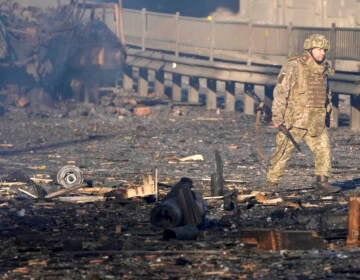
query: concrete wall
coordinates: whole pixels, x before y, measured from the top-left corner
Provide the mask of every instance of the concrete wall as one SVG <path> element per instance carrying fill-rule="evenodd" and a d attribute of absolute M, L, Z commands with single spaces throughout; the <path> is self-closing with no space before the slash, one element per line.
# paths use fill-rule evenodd
<path fill-rule="evenodd" d="M 296 26 L 311 26 L 330 27 L 333 22 L 340 27 L 360 27 L 360 0 L 269 0 L 239 0 L 240 4 L 240 10 L 238 14 L 234 14 L 227 11 L 222 11 L 216 12 L 212 15 L 215 20 L 229 20 L 250 21 L 256 23 L 273 24 L 288 25 L 291 23 Z M 24 5 L 31 5 L 44 8 L 49 7 L 55 7 L 59 4 L 68 4 L 71 0 L 22 0 L 18 2 Z M 101 0 L 97 0 L 96 2 L 101 2 Z"/>
<path fill-rule="evenodd" d="M 330 27 L 332 23 L 342 27 L 356 27 L 360 26 L 360 1 L 356 0 L 274 0 L 270 1 L 262 0 L 240 0 L 240 9 L 239 18 L 243 20 L 261 23 L 272 24 L 288 25 L 291 23 L 297 26 L 315 26 Z"/>

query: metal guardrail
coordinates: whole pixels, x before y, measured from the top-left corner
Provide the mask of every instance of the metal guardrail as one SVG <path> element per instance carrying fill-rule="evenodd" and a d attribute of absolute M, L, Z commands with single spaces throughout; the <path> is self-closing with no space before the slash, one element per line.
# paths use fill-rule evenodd
<path fill-rule="evenodd" d="M 302 52 L 304 39 L 313 33 L 319 33 L 324 35 L 330 40 L 332 47 L 327 55 L 335 64 L 337 60 L 345 60 L 353 62 L 339 65 L 342 71 L 360 71 L 360 29 L 338 27 L 334 25 L 330 28 L 318 27 L 306 27 L 271 25 L 255 24 L 244 22 L 215 21 L 202 18 L 181 17 L 178 13 L 174 15 L 149 12 L 144 9 L 140 10 L 134 10 L 124 9 L 124 31 L 128 45 L 138 47 L 144 50 L 157 50 L 170 53 L 176 56 L 183 55 L 197 56 L 210 60 L 221 60 L 251 64 L 258 64 L 281 65 L 286 57 Z"/>
<path fill-rule="evenodd" d="M 285 62 L 287 57 L 303 52 L 303 42 L 310 34 L 317 33 L 323 34 L 329 39 L 332 46 L 327 55 L 336 70 L 336 75 L 331 78 L 331 87 L 334 94 L 334 122 L 337 127 L 339 110 L 338 111 L 339 94 L 350 94 L 351 120 L 350 127 L 355 130 L 360 130 L 360 28 L 339 28 L 334 25 L 330 28 L 264 25 L 240 22 L 223 22 L 197 18 L 183 17 L 178 14 L 173 15 L 148 12 L 144 9 L 140 11 L 125 9 L 123 13 L 125 38 L 128 46 L 135 48 L 129 50 L 128 65 L 139 69 L 142 74 L 139 79 L 140 91 L 146 94 L 148 71 L 154 71 L 158 74 L 164 72 L 170 73 L 173 77 L 173 91 L 172 96 L 175 101 L 180 98 L 179 89 L 182 77 L 193 77 L 190 79 L 206 78 L 208 83 L 207 108 L 212 109 L 216 107 L 216 89 L 213 85 L 214 80 L 229 83 L 231 90 L 225 95 L 229 101 L 228 108 L 233 108 L 233 83 L 244 83 L 245 87 L 259 85 L 265 87 L 265 95 L 271 99 L 272 92 L 271 88 L 275 83 L 275 79 L 280 66 Z M 197 102 L 197 90 L 190 86 L 191 90 L 187 102 Z M 244 111 L 252 114 L 253 103 L 246 97 Z M 126 80 L 131 79 L 132 73 L 125 73 Z"/>

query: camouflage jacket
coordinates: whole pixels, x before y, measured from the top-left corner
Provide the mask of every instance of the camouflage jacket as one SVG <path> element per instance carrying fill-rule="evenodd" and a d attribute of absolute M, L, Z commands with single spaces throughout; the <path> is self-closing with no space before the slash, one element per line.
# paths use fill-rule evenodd
<path fill-rule="evenodd" d="M 274 123 L 285 124 L 287 128 L 295 127 L 305 129 L 313 136 L 318 135 L 322 132 L 325 126 L 325 118 L 327 110 L 331 107 L 331 95 L 327 89 L 327 77 L 330 72 L 327 61 L 318 65 L 307 51 L 301 55 L 288 59 L 287 63 L 283 66 L 278 76 L 277 83 L 274 90 L 274 99 L 272 105 L 272 114 Z"/>

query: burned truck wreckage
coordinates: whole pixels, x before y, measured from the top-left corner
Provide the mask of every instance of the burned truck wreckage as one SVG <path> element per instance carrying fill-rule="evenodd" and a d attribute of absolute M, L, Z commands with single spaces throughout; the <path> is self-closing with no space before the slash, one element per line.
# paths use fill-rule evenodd
<path fill-rule="evenodd" d="M 52 104 L 56 101 L 72 98 L 78 101 L 88 101 L 95 102 L 98 97 L 97 86 L 114 86 L 120 75 L 125 58 L 125 48 L 105 23 L 91 16 L 86 16 L 86 9 L 74 3 L 56 8 L 49 8 L 45 10 L 34 7 L 26 7 L 12 1 L 6 1 L 0 4 L 0 80 L 2 112 L 6 110 L 7 105 L 11 105 L 15 102 L 20 106 L 37 106 L 30 103 L 42 100 L 42 104 Z"/>

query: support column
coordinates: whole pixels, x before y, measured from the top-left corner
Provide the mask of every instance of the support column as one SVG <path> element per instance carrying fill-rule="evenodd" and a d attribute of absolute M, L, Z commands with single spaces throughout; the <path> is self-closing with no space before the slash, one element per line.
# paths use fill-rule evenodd
<path fill-rule="evenodd" d="M 125 91 L 132 91 L 133 89 L 133 80 L 132 67 L 128 65 L 127 64 L 124 68 L 123 73 L 123 87 Z"/>
<path fill-rule="evenodd" d="M 269 107 L 270 108 L 271 108 L 273 99 L 273 94 L 274 86 L 272 85 L 265 85 L 265 92 L 264 101 L 265 105 Z"/>
<path fill-rule="evenodd" d="M 138 88 L 138 92 L 140 96 L 145 97 L 148 95 L 148 70 L 145 68 L 140 68 L 139 71 Z"/>
<path fill-rule="evenodd" d="M 360 131 L 360 96 L 358 95 L 351 95 L 350 101 L 351 109 L 350 121 L 351 123 L 350 125 L 352 130 L 356 131 Z"/>
<path fill-rule="evenodd" d="M 226 83 L 225 81 L 225 111 L 227 111 L 231 112 L 235 111 L 235 82 L 231 81 L 227 81 Z"/>
<path fill-rule="evenodd" d="M 207 79 L 207 84 L 206 103 L 206 109 L 209 110 L 215 110 L 217 107 L 216 87 L 216 80 L 212 79 Z"/>
<path fill-rule="evenodd" d="M 244 87 L 245 92 L 244 97 L 244 113 L 250 115 L 254 115 L 255 111 L 254 108 L 255 104 L 254 100 L 250 95 L 251 92 L 254 92 L 254 86 L 255 85 L 246 83 Z"/>
<path fill-rule="evenodd" d="M 161 96 L 165 94 L 165 88 L 164 81 L 165 83 L 164 71 L 160 69 L 161 70 L 156 71 L 155 73 L 154 90 L 156 96 Z"/>
<path fill-rule="evenodd" d="M 264 101 L 265 97 L 265 87 L 262 85 L 254 85 L 254 92 L 260 99 L 260 100 Z"/>
<path fill-rule="evenodd" d="M 180 103 L 181 99 L 182 81 L 182 76 L 179 74 L 172 73 L 172 100 L 175 101 L 179 101 Z"/>
<path fill-rule="evenodd" d="M 198 104 L 199 102 L 199 91 L 200 87 L 199 78 L 197 77 L 189 77 L 189 85 L 188 98 L 188 102 L 192 104 Z"/>

